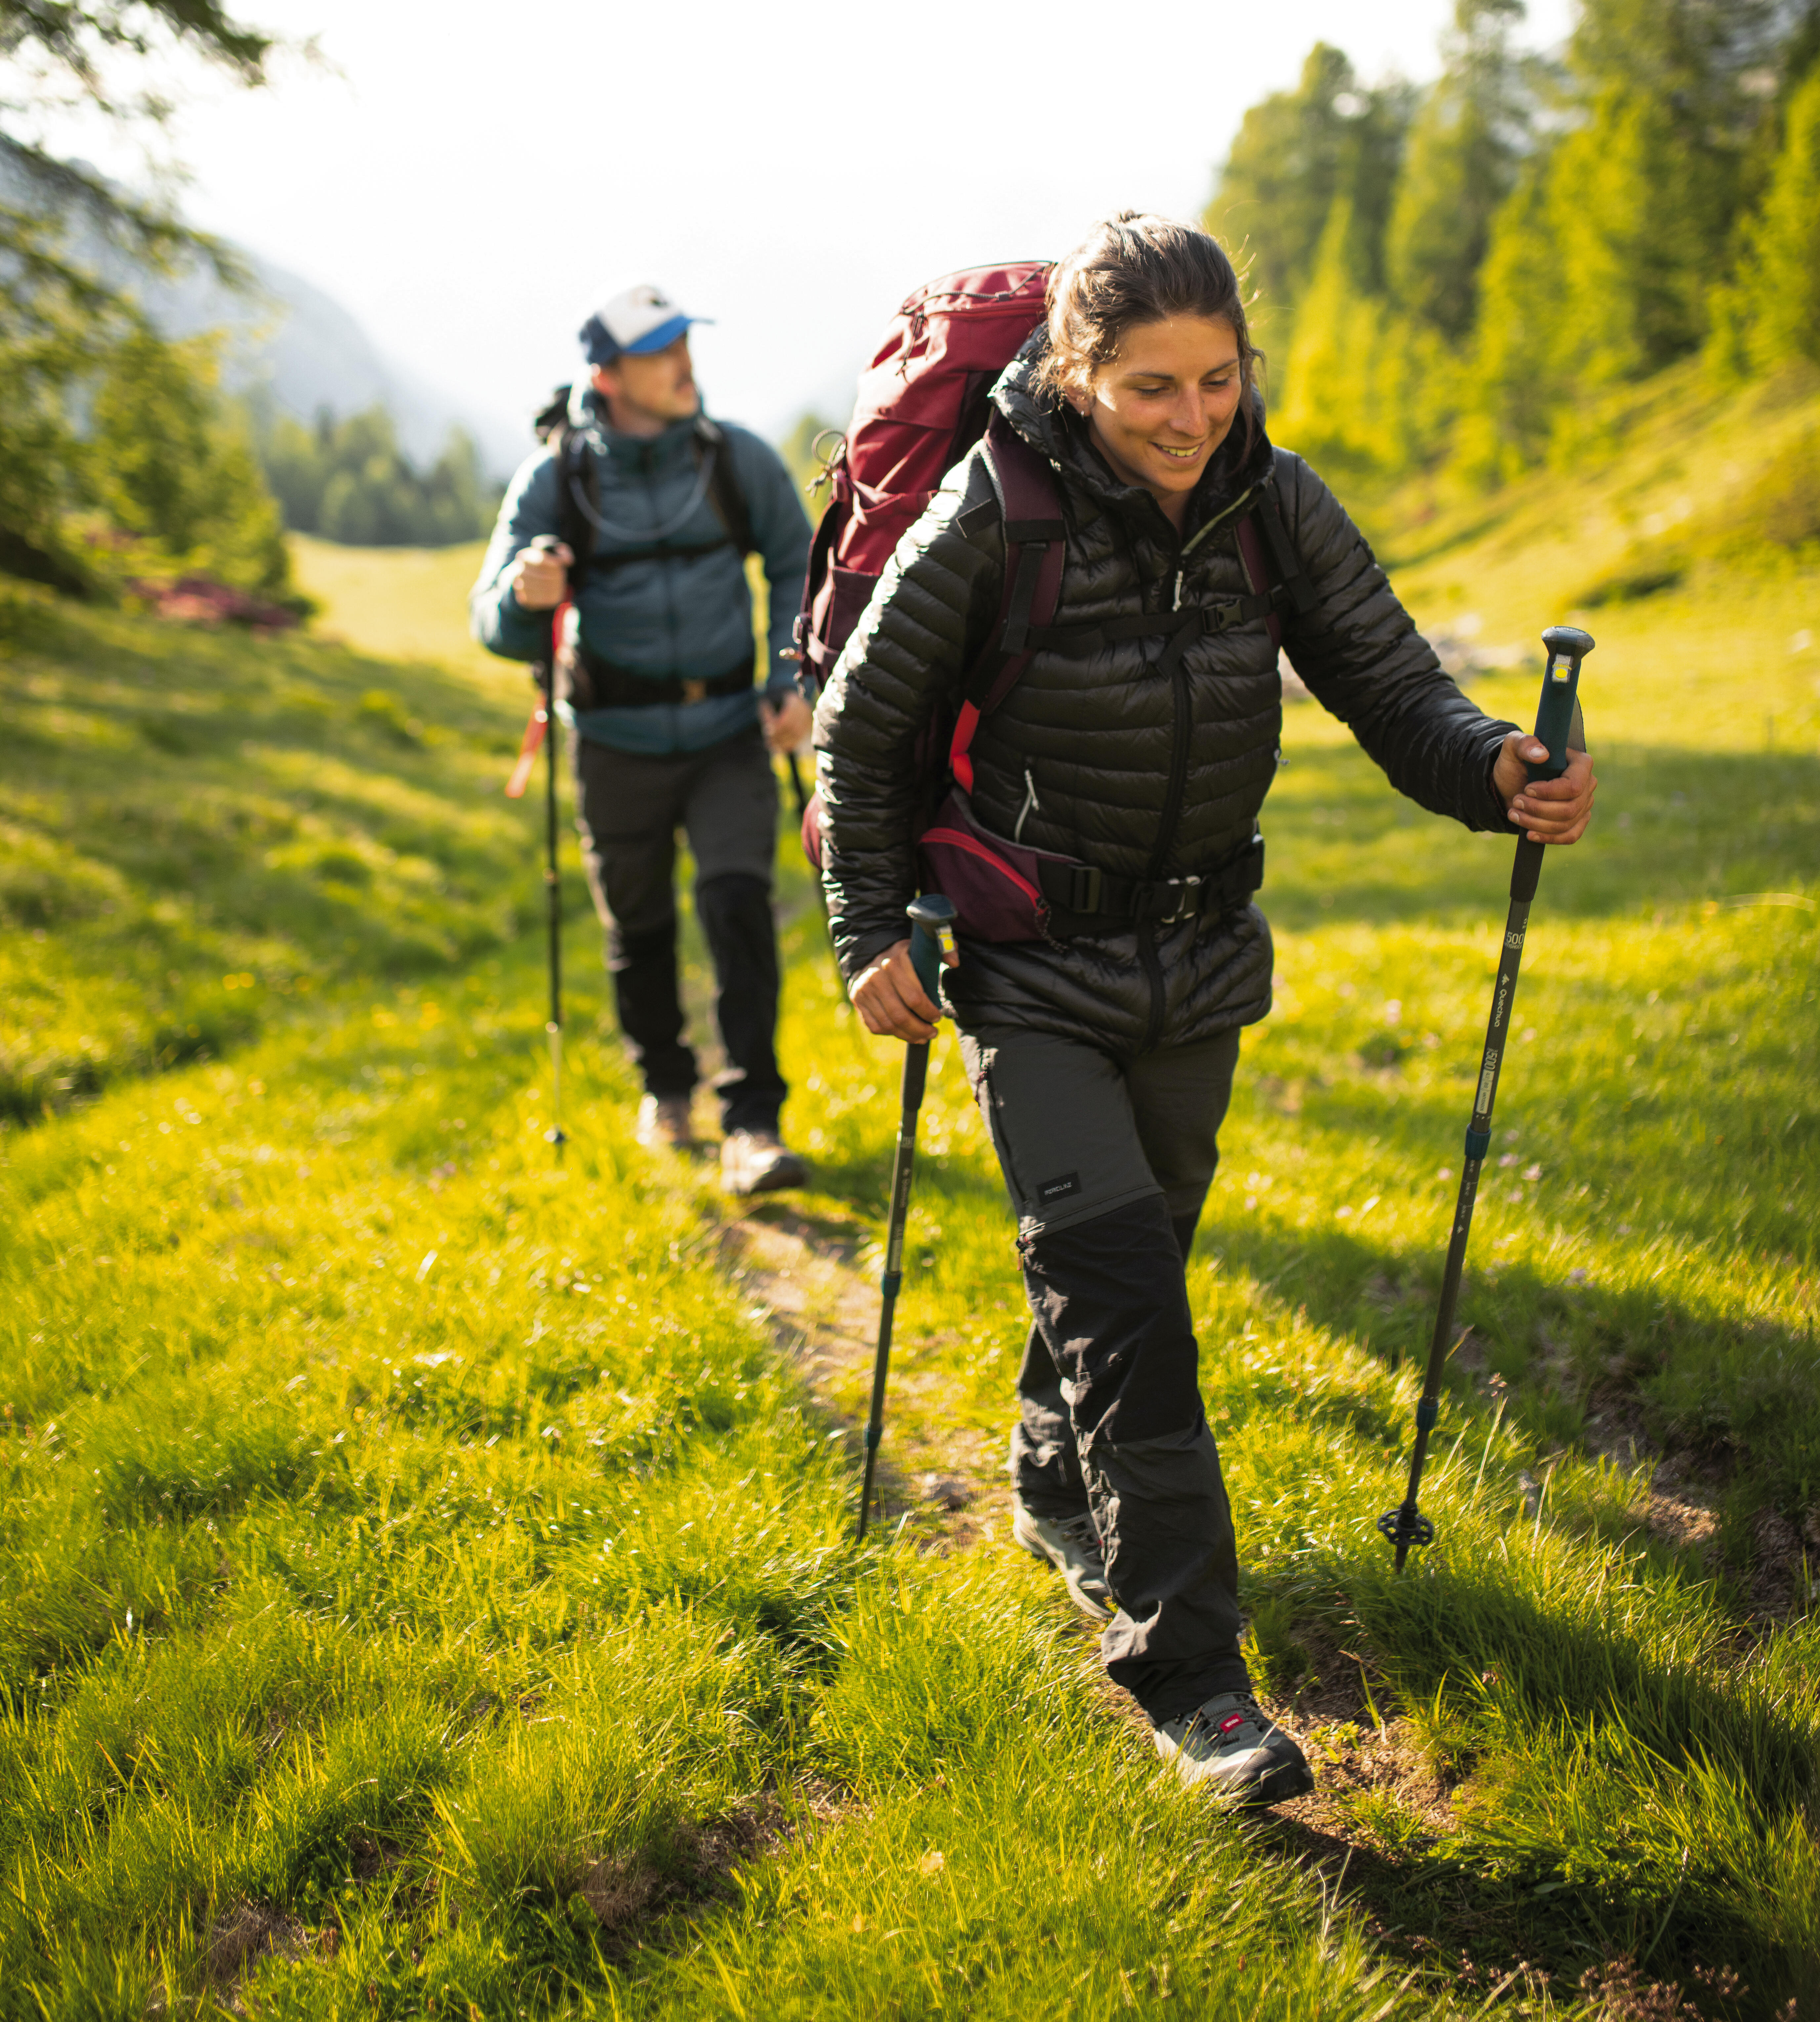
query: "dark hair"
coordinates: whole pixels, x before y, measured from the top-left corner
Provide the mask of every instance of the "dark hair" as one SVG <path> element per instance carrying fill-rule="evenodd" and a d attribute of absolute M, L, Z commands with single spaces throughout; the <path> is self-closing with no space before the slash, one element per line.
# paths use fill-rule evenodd
<path fill-rule="evenodd" d="M 1137 327 L 1183 315 L 1225 321 L 1233 328 L 1239 349 L 1244 420 L 1248 438 L 1253 424 L 1255 367 L 1261 356 L 1250 342 L 1241 283 L 1230 259 L 1213 238 L 1199 228 L 1157 215 L 1126 210 L 1097 224 L 1084 241 L 1052 268 L 1047 290 L 1047 345 L 1036 367 L 1036 385 L 1057 399 L 1087 384 L 1116 356 L 1127 334 Z"/>

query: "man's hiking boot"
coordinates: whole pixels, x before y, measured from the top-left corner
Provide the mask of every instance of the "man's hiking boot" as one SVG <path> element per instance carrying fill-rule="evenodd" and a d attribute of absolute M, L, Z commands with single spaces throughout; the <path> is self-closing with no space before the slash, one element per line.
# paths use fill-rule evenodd
<path fill-rule="evenodd" d="M 1306 1794 L 1314 1788 L 1314 1777 L 1299 1744 L 1264 1714 L 1249 1694 L 1218 1694 L 1186 1715 L 1158 1725 L 1153 1735 L 1159 1754 L 1173 1762 L 1182 1779 L 1237 1807 L 1266 1807 Z"/>
<path fill-rule="evenodd" d="M 663 1097 L 646 1094 L 641 1100 L 635 1132 L 636 1141 L 645 1147 L 687 1152 L 693 1148 L 696 1142 L 691 1120 L 691 1102 L 687 1096 Z"/>
<path fill-rule="evenodd" d="M 732 1193 L 744 1195 L 799 1187 L 807 1182 L 806 1163 L 784 1144 L 774 1132 L 739 1129 L 729 1133 L 722 1148 L 722 1181 Z"/>
<path fill-rule="evenodd" d="M 1116 1607 L 1107 1582 L 1103 1551 L 1090 1512 L 1068 1519 L 1045 1518 L 1016 1502 L 1012 1524 L 1012 1538 L 1036 1557 L 1047 1560 L 1062 1573 L 1071 1597 L 1083 1612 L 1102 1625 Z"/>

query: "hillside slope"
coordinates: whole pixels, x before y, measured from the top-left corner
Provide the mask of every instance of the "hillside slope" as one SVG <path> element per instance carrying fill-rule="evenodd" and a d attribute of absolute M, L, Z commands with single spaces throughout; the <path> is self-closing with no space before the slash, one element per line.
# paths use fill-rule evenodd
<path fill-rule="evenodd" d="M 1055 1586 L 1004 1543 L 997 1463 L 1024 1328 L 1007 1217 L 948 1036 L 935 1051 L 887 1438 L 893 1524 L 850 1544 L 863 1366 L 799 1367 L 769 1304 L 722 1268 L 729 1213 L 704 1173 L 638 1151 L 589 924 L 573 933 L 568 1165 L 547 1153 L 532 811 L 500 800 L 524 693 L 458 662 L 371 658 L 449 623 L 427 564 L 338 558 L 391 632 L 367 640 L 351 592 L 325 620 L 353 644 L 204 635 L 8 591 L 0 604 L 8 739 L 0 755 L 10 1112 L 0 1135 L 0 2018 L 139 2014 L 183 2001 L 268 2015 L 1179 2014 L 1253 2017 L 1667 2013 L 1664 1981 L 1712 2014 L 1770 2017 L 1820 1998 L 1820 1706 L 1804 1552 L 1820 1528 L 1816 1352 L 1819 779 L 1811 564 L 1795 550 L 1591 610 L 1586 707 L 1603 783 L 1595 837 L 1545 871 L 1436 1454 L 1425 1498 L 1441 1539 L 1398 1580 L 1374 1525 L 1395 1498 L 1483 1022 L 1510 852 L 1410 808 L 1312 704 L 1292 706 L 1270 830 L 1278 1005 L 1246 1057 L 1190 1288 L 1241 1536 L 1257 1673 L 1310 1740 L 1323 1787 L 1266 1822 L 1222 1822 L 1174 1792 L 1095 1681 L 1091 1641 Z M 1482 506 L 1478 531 L 1434 518 L 1398 578 L 1419 613 L 1472 648 L 1529 645 L 1530 662 L 1476 679 L 1488 709 L 1533 710 L 1540 630 L 1673 498 L 1671 469 L 1748 414 L 1640 427 L 1612 473 L 1637 532 L 1517 542 L 1566 509 L 1552 479 Z M 888 1176 L 897 1049 L 867 1039 L 837 996 L 806 875 L 787 835 L 778 859 L 790 967 L 783 1055 L 816 1187 L 769 1225 L 869 1268 Z M 897 1469 L 933 1451 L 952 1471 L 923 1481 Z"/>

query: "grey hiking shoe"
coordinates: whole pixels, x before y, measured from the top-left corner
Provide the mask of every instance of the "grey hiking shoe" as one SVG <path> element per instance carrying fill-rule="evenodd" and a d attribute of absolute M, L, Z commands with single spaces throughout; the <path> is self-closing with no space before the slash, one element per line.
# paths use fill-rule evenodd
<path fill-rule="evenodd" d="M 1314 1788 L 1314 1776 L 1297 1743 L 1265 1715 L 1249 1694 L 1218 1694 L 1186 1715 L 1158 1725 L 1153 1736 L 1160 1754 L 1173 1763 L 1185 1783 L 1206 1787 L 1210 1794 L 1237 1807 L 1266 1807 L 1306 1794 Z"/>
<path fill-rule="evenodd" d="M 688 1152 L 696 1143 L 692 1126 L 690 1099 L 685 1097 L 659 1097 L 648 1093 L 641 1098 L 635 1130 L 636 1141 L 647 1148 Z"/>
<path fill-rule="evenodd" d="M 722 1182 L 733 1194 L 744 1195 L 799 1187 L 807 1181 L 806 1162 L 784 1145 L 775 1133 L 740 1129 L 729 1133 L 722 1147 Z"/>
<path fill-rule="evenodd" d="M 1090 1512 L 1065 1520 L 1042 1517 L 1019 1502 L 1014 1504 L 1012 1530 L 1013 1540 L 1037 1557 L 1047 1560 L 1062 1573 L 1071 1597 L 1083 1612 L 1102 1625 L 1117 1607 L 1108 1586 L 1102 1548 Z"/>

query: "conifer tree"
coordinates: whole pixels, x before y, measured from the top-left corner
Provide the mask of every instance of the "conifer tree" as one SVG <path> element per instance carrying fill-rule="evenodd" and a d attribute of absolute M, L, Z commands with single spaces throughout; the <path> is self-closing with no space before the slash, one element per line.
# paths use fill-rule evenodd
<path fill-rule="evenodd" d="M 90 171 L 49 151 L 39 131 L 45 116 L 75 106 L 90 108 L 124 127 L 155 130 L 172 109 L 157 89 L 131 89 L 130 59 L 180 50 L 208 58 L 247 86 L 262 82 L 273 38 L 232 20 L 217 0 L 0 0 L 0 568 L 79 593 L 91 586 L 83 557 L 65 539 L 64 515 L 84 499 L 79 392 L 121 341 L 131 342 L 140 324 L 128 301 L 69 254 L 68 228 L 78 223 L 140 262 L 164 268 L 199 258 L 230 282 L 245 279 L 239 262 L 218 243 L 185 226 L 165 208 L 130 197 Z"/>
<path fill-rule="evenodd" d="M 1383 296 L 1371 286 L 1369 250 L 1348 194 L 1336 197 L 1317 251 L 1311 276 L 1298 308 L 1285 378 L 1287 391 L 1274 417 L 1273 429 L 1282 443 L 1329 466 L 1355 469 L 1397 467 L 1404 458 L 1401 425 L 1404 390 L 1391 349 L 1392 333 Z"/>
<path fill-rule="evenodd" d="M 1281 352 L 1287 345 L 1298 301 L 1312 281 L 1320 245 L 1336 198 L 1345 196 L 1367 285 L 1382 287 L 1384 236 L 1414 95 L 1409 86 L 1394 82 L 1371 90 L 1361 86 L 1349 58 L 1332 46 L 1317 42 L 1307 57 L 1296 90 L 1272 94 L 1246 112 L 1204 216 L 1208 228 L 1232 250 L 1257 297 L 1259 330 Z"/>
<path fill-rule="evenodd" d="M 1748 227 L 1736 301 L 1745 357 L 1755 370 L 1763 372 L 1796 356 L 1820 363 L 1820 65 L 1815 66 L 1789 103 L 1785 137 L 1761 210 Z"/>
<path fill-rule="evenodd" d="M 1412 126 L 1387 233 L 1386 267 L 1390 297 L 1398 310 L 1457 345 L 1467 336 L 1475 318 L 1478 274 L 1489 243 L 1493 220 L 1514 186 L 1518 165 L 1528 146 L 1533 63 L 1517 57 L 1510 48 L 1510 31 L 1524 14 L 1523 0 L 1456 0 L 1454 30 L 1443 46 L 1446 64 L 1442 77 L 1423 100 Z"/>
<path fill-rule="evenodd" d="M 115 527 L 140 538 L 174 568 L 204 571 L 238 589 L 280 595 L 290 587 L 289 559 L 276 505 L 263 480 L 247 433 L 219 398 L 214 347 L 206 338 L 172 343 L 141 326 L 114 349 L 94 397 L 86 452 L 91 471 L 88 491 Z"/>

